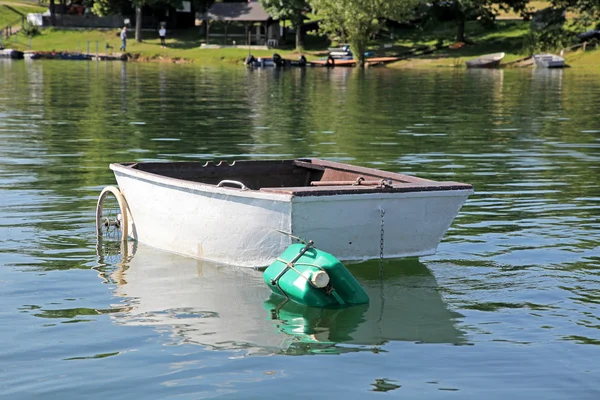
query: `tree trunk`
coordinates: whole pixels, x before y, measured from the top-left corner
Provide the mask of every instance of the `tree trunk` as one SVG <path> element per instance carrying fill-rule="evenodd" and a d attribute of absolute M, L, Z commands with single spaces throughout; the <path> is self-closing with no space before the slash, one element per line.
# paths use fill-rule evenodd
<path fill-rule="evenodd" d="M 465 42 L 465 34 L 464 36 L 465 30 L 465 20 L 462 18 L 457 21 L 457 42 Z"/>
<path fill-rule="evenodd" d="M 298 13 L 294 22 L 294 26 L 296 34 L 296 49 L 298 50 L 302 50 L 303 46 L 303 42 L 304 36 L 302 32 L 303 21 L 304 17 L 300 11 L 298 11 Z"/>
<path fill-rule="evenodd" d="M 137 5 L 139 6 L 136 6 L 136 19 L 135 36 L 135 40 L 138 42 L 142 42 L 141 35 L 142 15 L 142 10 L 141 5 Z"/>
<path fill-rule="evenodd" d="M 49 8 L 50 14 L 51 27 L 56 25 L 55 8 L 55 2 L 54 0 L 50 0 Z"/>
<path fill-rule="evenodd" d="M 298 23 L 295 29 L 296 31 L 296 48 L 297 50 L 301 50 L 303 47 L 303 40 L 302 27 L 302 23 Z"/>
<path fill-rule="evenodd" d="M 366 44 L 361 42 L 353 45 L 351 42 L 351 49 L 354 53 L 354 57 L 357 61 L 357 66 L 363 68 L 365 65 L 365 58 Z"/>

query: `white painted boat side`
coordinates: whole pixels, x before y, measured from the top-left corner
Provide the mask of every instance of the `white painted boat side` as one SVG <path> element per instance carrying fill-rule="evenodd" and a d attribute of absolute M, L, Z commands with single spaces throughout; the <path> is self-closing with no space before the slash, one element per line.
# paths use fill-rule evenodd
<path fill-rule="evenodd" d="M 440 190 L 365 194 L 347 194 L 320 196 L 293 196 L 289 194 L 221 187 L 145 173 L 131 168 L 112 164 L 119 187 L 128 204 L 132 225 L 130 231 L 133 238 L 157 248 L 191 257 L 240 266 L 255 267 L 268 266 L 291 242 L 290 238 L 276 231 L 289 232 L 315 242 L 316 246 L 345 261 L 380 258 L 381 210 L 385 210 L 384 221 L 384 258 L 394 258 L 429 255 L 434 254 L 443 236 L 469 195 L 473 193 L 472 189 Z"/>
<path fill-rule="evenodd" d="M 395 258 L 430 255 L 435 254 L 438 245 L 469 195 L 474 192 L 470 190 L 434 191 L 398 193 L 389 193 L 294 198 L 292 212 L 292 234 L 313 240 L 319 248 L 332 254 L 344 261 L 356 261 L 379 258 L 382 227 L 381 209 L 385 211 L 383 219 L 384 258 Z"/>
<path fill-rule="evenodd" d="M 229 188 L 191 188 L 189 184 L 173 185 L 149 181 L 115 171 L 118 184 L 126 199 L 133 225 L 132 230 L 132 237 L 142 242 L 160 249 L 196 258 L 200 258 L 222 263 L 252 267 L 269 265 L 291 242 L 290 238 L 276 231 L 281 230 L 287 232 L 291 232 L 291 196 L 275 196 Z"/>
<path fill-rule="evenodd" d="M 467 61 L 466 60 L 466 65 L 469 66 L 478 66 L 500 61 L 505 57 L 505 53 L 501 52 L 502 53 L 495 53 L 486 55 Z"/>
<path fill-rule="evenodd" d="M 563 57 L 557 55 L 551 54 L 538 54 L 534 56 L 534 61 L 537 66 L 545 68 L 557 68 L 564 67 L 565 61 Z"/>

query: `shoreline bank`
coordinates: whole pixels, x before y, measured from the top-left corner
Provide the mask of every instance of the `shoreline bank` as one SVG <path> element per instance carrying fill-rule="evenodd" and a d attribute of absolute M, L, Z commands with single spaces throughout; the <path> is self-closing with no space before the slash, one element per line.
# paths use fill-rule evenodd
<path fill-rule="evenodd" d="M 224 65 L 233 66 L 244 66 L 244 57 L 239 56 L 211 54 L 205 58 L 189 58 L 178 56 L 170 56 L 168 51 L 152 55 L 141 53 L 89 53 L 62 51 L 46 51 L 24 50 L 25 57 L 36 60 L 80 60 L 103 61 L 113 61 L 149 63 L 192 64 L 214 66 Z M 376 64 L 368 67 L 383 67 L 393 69 L 466 69 L 465 61 L 480 56 L 462 57 L 454 57 L 447 54 L 430 53 L 424 56 L 406 57 L 401 56 L 400 60 L 391 62 L 384 65 Z M 564 55 L 566 63 L 568 68 L 584 69 L 597 68 L 600 63 L 600 50 L 594 50 L 570 52 Z M 507 61 L 500 64 L 499 69 L 526 69 L 535 67 L 532 56 L 514 55 L 506 56 Z M 297 58 L 301 53 L 293 53 L 289 52 L 282 57 L 288 60 Z M 319 60 L 319 57 L 304 52 L 311 61 Z M 201 51 L 220 52 L 216 49 L 207 49 Z M 340 65 L 336 68 L 354 68 L 350 66 Z M 271 57 L 275 50 L 268 55 L 262 55 L 262 57 Z M 314 65 L 307 68 L 318 67 L 321 65 Z"/>

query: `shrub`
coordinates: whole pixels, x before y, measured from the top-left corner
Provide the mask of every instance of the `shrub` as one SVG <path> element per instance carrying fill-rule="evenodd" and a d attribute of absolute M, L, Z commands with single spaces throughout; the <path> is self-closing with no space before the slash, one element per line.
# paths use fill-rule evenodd
<path fill-rule="evenodd" d="M 31 22 L 27 20 L 25 20 L 22 25 L 21 30 L 22 33 L 28 37 L 33 37 L 38 35 L 41 33 L 40 30 L 39 26 L 34 24 Z"/>

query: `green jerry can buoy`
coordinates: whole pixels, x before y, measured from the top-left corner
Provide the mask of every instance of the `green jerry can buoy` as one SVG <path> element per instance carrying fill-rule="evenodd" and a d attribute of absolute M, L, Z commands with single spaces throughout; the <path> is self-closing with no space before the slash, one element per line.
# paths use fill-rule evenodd
<path fill-rule="evenodd" d="M 330 254 L 315 248 L 313 242 L 292 244 L 265 270 L 263 275 L 265 283 L 270 287 L 273 293 L 284 297 L 300 304 L 313 307 L 324 307 L 347 306 L 369 303 L 369 299 L 366 292 L 354 277 L 338 259 Z"/>

